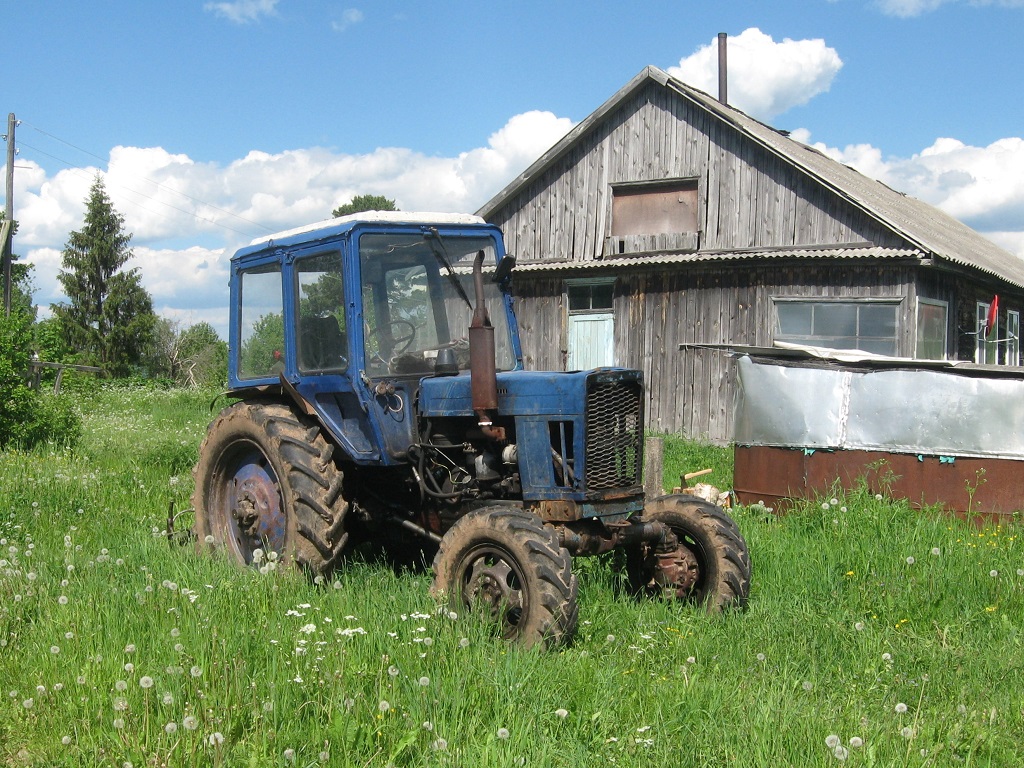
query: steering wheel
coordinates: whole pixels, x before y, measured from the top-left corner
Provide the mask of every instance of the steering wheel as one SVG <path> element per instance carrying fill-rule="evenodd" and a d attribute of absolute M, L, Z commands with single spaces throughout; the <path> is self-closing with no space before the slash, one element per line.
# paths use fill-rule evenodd
<path fill-rule="evenodd" d="M 381 329 L 384 328 L 392 329 L 396 326 L 401 326 L 407 329 L 407 333 L 399 333 L 398 335 L 390 334 L 392 346 L 388 354 L 393 356 L 403 353 L 411 347 L 417 330 L 416 326 L 410 321 L 403 319 L 395 319 L 371 329 L 367 329 L 366 338 L 367 342 L 374 338 L 379 339 Z"/>

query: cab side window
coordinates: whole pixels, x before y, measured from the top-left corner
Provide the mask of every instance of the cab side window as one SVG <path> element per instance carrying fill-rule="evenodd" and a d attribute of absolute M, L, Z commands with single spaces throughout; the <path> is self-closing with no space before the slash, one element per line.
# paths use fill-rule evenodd
<path fill-rule="evenodd" d="M 244 271 L 241 276 L 241 296 L 239 361 L 238 366 L 239 378 L 246 379 L 263 378 L 276 375 L 284 370 L 285 360 L 284 316 L 281 268 L 279 264 L 271 264 Z"/>

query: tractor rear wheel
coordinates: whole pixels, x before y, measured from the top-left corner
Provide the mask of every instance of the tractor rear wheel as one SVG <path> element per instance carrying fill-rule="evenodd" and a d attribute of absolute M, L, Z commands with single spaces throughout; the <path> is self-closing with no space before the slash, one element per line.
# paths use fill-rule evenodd
<path fill-rule="evenodd" d="M 492 506 L 472 511 L 459 519 L 444 537 L 433 563 L 435 577 L 432 589 L 435 595 L 446 594 L 455 611 L 479 615 L 494 624 L 502 637 L 530 647 L 539 643 L 551 648 L 567 643 L 574 632 L 578 615 L 576 577 L 571 572 L 571 555 L 558 544 L 557 538 L 536 516 L 514 507 Z"/>
<path fill-rule="evenodd" d="M 678 546 L 670 551 L 660 551 L 649 543 L 627 550 L 627 572 L 632 593 L 639 596 L 662 597 L 693 602 L 706 607 L 709 612 L 719 612 L 731 607 L 745 608 L 749 597 L 751 570 L 749 552 L 746 543 L 732 518 L 721 508 L 698 497 L 686 495 L 669 495 L 647 502 L 643 516 L 644 520 L 657 521 L 667 526 L 678 538 Z"/>
<path fill-rule="evenodd" d="M 197 545 L 201 550 L 222 549 L 241 565 L 260 564 L 256 550 L 274 554 L 314 575 L 327 575 L 334 567 L 346 543 L 345 518 L 349 506 L 342 494 L 343 474 L 332 459 L 334 446 L 326 440 L 317 424 L 286 404 L 263 401 L 243 401 L 225 408 L 209 426 L 195 471 L 195 490 L 193 500 Z"/>

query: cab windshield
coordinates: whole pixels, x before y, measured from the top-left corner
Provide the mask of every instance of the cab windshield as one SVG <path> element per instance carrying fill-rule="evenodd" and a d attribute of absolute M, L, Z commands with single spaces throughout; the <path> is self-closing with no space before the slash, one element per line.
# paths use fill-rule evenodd
<path fill-rule="evenodd" d="M 491 323 L 495 327 L 496 370 L 511 370 L 516 363 L 502 295 L 497 285 L 488 279 L 486 271 L 495 267 L 495 243 L 491 237 L 428 234 L 364 234 L 359 240 L 363 311 L 363 331 L 367 373 L 373 375 L 427 374 L 433 372 L 439 350 L 451 349 L 460 370 L 469 370 L 468 330 L 473 313 L 472 264 L 478 252 L 484 250 L 485 300 Z"/>

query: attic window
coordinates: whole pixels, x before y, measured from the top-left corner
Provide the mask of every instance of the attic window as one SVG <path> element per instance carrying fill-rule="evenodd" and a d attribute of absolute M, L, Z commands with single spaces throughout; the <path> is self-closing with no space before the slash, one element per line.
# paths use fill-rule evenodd
<path fill-rule="evenodd" d="M 698 232 L 698 187 L 696 179 L 681 179 L 668 182 L 628 184 L 613 186 L 612 217 L 612 236 L 694 233 Z"/>

